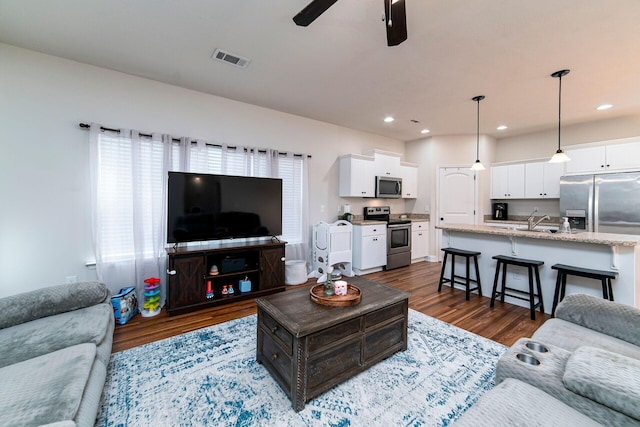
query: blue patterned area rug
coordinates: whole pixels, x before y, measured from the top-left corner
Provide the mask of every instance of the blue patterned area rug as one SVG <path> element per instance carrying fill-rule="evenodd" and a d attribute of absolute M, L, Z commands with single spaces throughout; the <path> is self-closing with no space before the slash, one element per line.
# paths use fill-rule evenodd
<path fill-rule="evenodd" d="M 507 347 L 409 309 L 409 350 L 398 353 L 307 403 L 300 413 L 293 412 L 290 401 L 262 365 L 255 361 L 256 335 L 256 315 L 250 316 L 112 354 L 96 426 L 420 426 L 447 426 L 453 422 L 486 391 L 492 387 L 496 362 Z"/>

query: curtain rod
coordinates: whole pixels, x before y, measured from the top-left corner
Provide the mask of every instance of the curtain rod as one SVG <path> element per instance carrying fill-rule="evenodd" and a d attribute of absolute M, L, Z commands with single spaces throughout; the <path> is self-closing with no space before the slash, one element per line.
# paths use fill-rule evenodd
<path fill-rule="evenodd" d="M 120 129 L 107 128 L 102 126 L 100 128 L 101 131 L 107 131 L 111 132 L 120 133 Z M 79 123 L 79 127 L 86 130 L 90 129 L 90 125 L 85 123 Z M 151 138 L 152 136 L 151 134 L 143 133 L 139 133 L 140 136 Z M 206 143 L 206 145 L 217 147 L 222 147 L 222 145 L 209 143 Z M 302 154 L 294 153 L 293 155 L 296 157 L 302 157 L 306 155 Z M 173 138 L 172 136 L 172 141 L 176 142 L 180 142 L 180 138 Z M 227 146 L 227 148 L 236 150 L 237 146 Z M 266 150 L 259 150 L 258 148 L 257 152 L 262 153 L 266 153 Z M 281 152 L 280 155 L 286 155 L 286 152 Z M 312 158 L 312 155 L 307 155 L 306 154 L 307 158 Z M 192 140 L 191 143 L 196 143 L 196 140 Z M 253 151 L 253 149 L 250 150 Z"/>

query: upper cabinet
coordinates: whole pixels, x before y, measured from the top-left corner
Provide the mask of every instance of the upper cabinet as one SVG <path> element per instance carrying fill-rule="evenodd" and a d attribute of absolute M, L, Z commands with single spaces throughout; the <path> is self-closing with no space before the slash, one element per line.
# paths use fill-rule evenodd
<path fill-rule="evenodd" d="M 378 150 L 374 150 L 366 154 L 370 154 L 374 157 L 375 171 L 375 176 L 381 176 L 392 177 L 397 178 L 401 176 L 400 158 L 400 154 Z"/>
<path fill-rule="evenodd" d="M 496 199 L 525 198 L 525 164 L 513 164 L 509 165 L 491 166 L 491 198 Z"/>
<path fill-rule="evenodd" d="M 400 154 L 378 150 L 371 150 L 364 155 L 356 154 L 343 155 L 339 157 L 339 197 L 375 197 L 376 176 L 381 176 L 393 178 L 402 178 L 402 198 L 417 198 L 418 182 L 418 164 L 400 162 Z"/>
<path fill-rule="evenodd" d="M 401 162 L 400 167 L 400 175 L 399 175 L 402 179 L 402 198 L 417 198 L 417 192 L 418 170 L 418 166 L 415 164 Z"/>
<path fill-rule="evenodd" d="M 560 184 L 559 186 L 560 178 L 564 172 L 564 164 L 560 163 L 539 162 L 525 163 L 525 198 L 559 198 Z"/>
<path fill-rule="evenodd" d="M 640 142 L 630 142 L 630 143 L 572 149 L 567 149 L 566 152 L 571 160 L 566 165 L 566 174 L 604 173 L 609 172 L 640 170 Z"/>
<path fill-rule="evenodd" d="M 374 159 L 371 157 L 353 154 L 350 154 L 339 157 L 339 197 L 375 197 L 375 182 Z"/>

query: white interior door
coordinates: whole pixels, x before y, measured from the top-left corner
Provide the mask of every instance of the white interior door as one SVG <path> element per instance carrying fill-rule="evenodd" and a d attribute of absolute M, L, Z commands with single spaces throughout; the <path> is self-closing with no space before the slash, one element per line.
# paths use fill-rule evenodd
<path fill-rule="evenodd" d="M 439 174 L 437 194 L 438 205 L 437 208 L 437 223 L 460 224 L 476 224 L 477 198 L 476 199 L 477 189 L 474 171 L 470 170 L 468 166 L 462 167 L 443 167 L 439 168 Z M 442 234 L 441 230 L 436 230 L 436 249 L 439 259 L 441 259 L 441 248 Z"/>

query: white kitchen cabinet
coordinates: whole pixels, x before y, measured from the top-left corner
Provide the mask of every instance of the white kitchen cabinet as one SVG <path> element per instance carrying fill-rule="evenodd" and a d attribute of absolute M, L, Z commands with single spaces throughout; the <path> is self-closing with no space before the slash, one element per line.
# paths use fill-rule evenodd
<path fill-rule="evenodd" d="M 378 225 L 353 225 L 353 255 L 352 263 L 353 269 L 357 275 L 380 270 L 386 265 L 387 251 L 387 232 L 385 223 Z"/>
<path fill-rule="evenodd" d="M 566 174 L 600 173 L 640 170 L 640 142 L 630 142 L 630 143 L 572 149 L 566 150 L 566 153 L 571 160 L 566 165 Z"/>
<path fill-rule="evenodd" d="M 339 157 L 339 197 L 375 197 L 375 183 L 374 160 L 372 157 L 354 154 L 350 154 Z"/>
<path fill-rule="evenodd" d="M 524 198 L 525 192 L 525 164 L 513 164 L 509 165 L 491 166 L 491 199 L 503 199 Z"/>
<path fill-rule="evenodd" d="M 560 163 L 539 162 L 525 163 L 525 198 L 559 198 L 560 184 L 560 178 L 564 172 L 564 164 Z"/>
<path fill-rule="evenodd" d="M 566 163 L 566 174 L 597 173 L 605 171 L 606 161 L 606 148 L 603 146 L 567 150 L 565 151 L 567 155 L 571 160 Z"/>
<path fill-rule="evenodd" d="M 400 177 L 400 154 L 389 152 L 382 151 L 378 150 L 373 150 L 373 154 L 375 167 L 375 176 L 384 176 L 397 178 Z"/>
<path fill-rule="evenodd" d="M 411 256 L 412 262 L 418 262 L 426 259 L 428 255 L 428 241 L 429 221 L 418 221 L 412 220 L 412 239 Z"/>
<path fill-rule="evenodd" d="M 417 198 L 418 165 L 402 162 L 400 166 L 400 176 L 402 179 L 402 198 Z"/>

